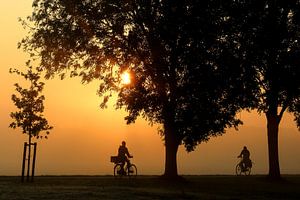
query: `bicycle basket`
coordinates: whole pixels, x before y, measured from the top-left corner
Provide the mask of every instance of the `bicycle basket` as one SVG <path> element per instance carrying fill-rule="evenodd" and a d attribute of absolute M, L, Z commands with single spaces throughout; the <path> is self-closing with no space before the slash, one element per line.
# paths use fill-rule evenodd
<path fill-rule="evenodd" d="M 118 164 L 119 160 L 118 156 L 111 156 L 111 162 L 116 164 L 117 162 Z"/>

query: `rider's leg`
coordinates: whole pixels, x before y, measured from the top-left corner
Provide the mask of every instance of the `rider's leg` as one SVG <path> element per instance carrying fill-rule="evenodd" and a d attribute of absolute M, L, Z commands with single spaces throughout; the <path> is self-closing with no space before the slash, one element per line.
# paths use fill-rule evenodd
<path fill-rule="evenodd" d="M 242 171 L 245 171 L 246 169 L 246 164 L 244 160 L 241 162 Z"/>
<path fill-rule="evenodd" d="M 125 170 L 124 172 L 124 168 L 125 162 L 122 162 L 120 163 L 121 167 L 121 172 L 119 173 L 124 174 Z"/>
<path fill-rule="evenodd" d="M 240 167 L 242 171 L 243 169 L 243 163 L 242 160 L 239 164 Z"/>

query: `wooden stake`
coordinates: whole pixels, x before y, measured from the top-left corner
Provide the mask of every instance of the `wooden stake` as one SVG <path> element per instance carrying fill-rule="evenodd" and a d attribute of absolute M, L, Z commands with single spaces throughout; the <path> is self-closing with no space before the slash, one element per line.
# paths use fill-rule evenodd
<path fill-rule="evenodd" d="M 31 178 L 31 182 L 33 182 L 35 171 L 35 167 L 36 155 L 36 151 L 37 143 L 36 142 L 33 144 L 34 148 L 33 156 L 32 171 Z"/>
<path fill-rule="evenodd" d="M 22 169 L 22 174 L 21 181 L 24 182 L 24 178 L 25 168 L 26 156 L 27 144 L 28 143 L 24 142 L 23 156 Z"/>

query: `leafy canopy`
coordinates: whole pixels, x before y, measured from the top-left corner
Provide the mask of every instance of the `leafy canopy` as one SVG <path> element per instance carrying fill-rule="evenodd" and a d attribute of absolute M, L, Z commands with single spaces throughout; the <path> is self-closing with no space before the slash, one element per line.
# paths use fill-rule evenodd
<path fill-rule="evenodd" d="M 46 131 L 46 139 L 49 132 L 53 127 L 49 125 L 47 120 L 43 115 L 44 107 L 43 103 L 45 99 L 44 95 L 40 95 L 44 87 L 44 83 L 39 81 L 40 77 L 39 72 L 34 72 L 31 66 L 27 62 L 28 71 L 25 73 L 20 71 L 16 69 L 10 69 L 10 73 L 15 73 L 21 76 L 30 82 L 29 88 L 25 88 L 21 87 L 18 83 L 15 84 L 16 90 L 18 94 L 12 94 L 12 100 L 18 109 L 19 110 L 15 112 L 11 112 L 10 116 L 14 121 L 8 126 L 14 129 L 18 127 L 22 128 L 24 134 L 28 134 L 30 137 L 43 138 L 40 134 L 42 131 Z"/>
<path fill-rule="evenodd" d="M 291 1 L 279 0 L 275 1 L 265 0 L 256 0 L 254 1 L 236 1 L 231 11 L 233 17 L 236 21 L 235 26 L 240 33 L 240 47 L 245 53 L 247 60 L 247 65 L 254 66 L 258 74 L 256 77 L 256 83 L 261 88 L 257 94 L 258 103 L 257 106 L 258 110 L 267 114 L 278 115 L 278 123 L 286 110 L 294 114 L 297 125 L 300 129 L 300 50 L 300 1 Z"/>
<path fill-rule="evenodd" d="M 255 100 L 252 96 L 258 89 L 252 85 L 251 81 L 255 75 L 255 70 L 251 67 L 241 68 L 239 63 L 245 61 L 238 49 L 236 38 L 229 19 L 226 9 L 230 5 L 226 2 L 207 0 L 190 1 L 184 0 L 123 0 L 34 0 L 33 5 L 34 11 L 29 21 L 35 26 L 31 29 L 31 36 L 21 42 L 25 50 L 41 58 L 41 65 L 48 78 L 58 74 L 63 78 L 69 71 L 71 77 L 79 75 L 84 83 L 97 79 L 100 83 L 98 94 L 103 97 L 103 108 L 114 90 L 118 92 L 117 108 L 125 107 L 128 112 L 127 123 L 133 123 L 140 114 L 151 123 L 164 124 L 163 136 L 166 127 L 170 127 L 178 142 L 182 142 L 188 150 L 192 150 L 199 142 L 208 140 L 210 136 L 223 134 L 226 127 L 237 126 L 242 122 L 235 118 L 235 114 L 243 108 L 255 105 Z M 119 87 L 120 75 L 124 71 L 130 71 L 133 82 L 125 87 Z"/>

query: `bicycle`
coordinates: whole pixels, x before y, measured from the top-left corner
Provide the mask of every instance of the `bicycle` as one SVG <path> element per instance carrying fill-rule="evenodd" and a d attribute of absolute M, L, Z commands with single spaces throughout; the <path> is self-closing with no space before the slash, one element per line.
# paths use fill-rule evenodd
<path fill-rule="evenodd" d="M 241 175 L 246 175 L 246 176 L 250 175 L 252 166 L 253 164 L 253 163 L 249 158 L 249 163 L 246 163 L 242 162 L 242 158 L 238 164 L 237 163 L 235 170 L 236 168 L 236 175 L 240 176 Z M 245 165 L 247 166 L 244 166 Z"/>
<path fill-rule="evenodd" d="M 123 177 L 121 176 L 136 177 L 137 175 L 137 169 L 136 165 L 129 162 L 129 167 L 127 162 L 124 166 L 124 170 L 122 170 L 122 164 L 119 159 L 118 156 L 111 156 L 111 162 L 115 164 L 114 167 L 114 177 Z"/>

